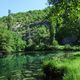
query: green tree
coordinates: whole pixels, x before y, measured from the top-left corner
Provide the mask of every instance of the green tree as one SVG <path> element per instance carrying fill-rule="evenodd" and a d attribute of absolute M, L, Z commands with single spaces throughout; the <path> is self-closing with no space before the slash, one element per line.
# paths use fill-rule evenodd
<path fill-rule="evenodd" d="M 5 52 L 5 54 L 17 51 L 21 50 L 25 48 L 25 43 L 19 35 L 14 32 L 13 32 L 2 27 L 1 29 L 0 27 L 0 51 L 4 52 L 3 51 Z"/>
<path fill-rule="evenodd" d="M 48 15 L 51 26 L 50 27 L 50 41 L 51 39 L 50 44 L 54 43 L 53 42 L 54 39 L 55 41 L 55 36 L 57 28 L 58 27 L 63 26 L 61 27 L 65 26 L 63 27 L 68 26 L 66 27 L 70 26 L 68 27 L 74 26 L 79 17 L 80 9 L 80 3 L 79 5 L 80 1 L 78 0 L 48 0 L 49 5 L 51 5 L 52 9 L 51 7 L 51 11 L 49 15 Z"/>

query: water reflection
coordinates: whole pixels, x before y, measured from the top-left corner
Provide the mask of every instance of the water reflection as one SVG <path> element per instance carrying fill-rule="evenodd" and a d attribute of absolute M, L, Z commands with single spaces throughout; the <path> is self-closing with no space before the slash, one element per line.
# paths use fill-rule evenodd
<path fill-rule="evenodd" d="M 38 75 L 41 71 L 42 65 L 43 60 L 47 59 L 51 59 L 52 58 L 56 55 L 61 53 L 61 54 L 65 52 L 55 51 L 57 52 L 49 51 L 44 51 L 46 52 L 42 51 L 38 52 L 37 51 L 35 52 L 26 52 L 21 54 L 26 54 L 24 55 L 18 55 L 18 53 L 17 53 L 14 55 L 10 55 L 4 58 L 0 58 L 0 76 L 6 76 L 6 78 L 10 79 L 8 78 L 12 78 L 13 74 L 16 75 L 18 74 L 22 76 L 20 76 L 21 78 L 19 80 L 26 77 L 26 78 L 30 76 L 33 77 Z M 28 74 L 29 76 L 27 76 Z M 16 80 L 15 78 L 14 80 Z"/>

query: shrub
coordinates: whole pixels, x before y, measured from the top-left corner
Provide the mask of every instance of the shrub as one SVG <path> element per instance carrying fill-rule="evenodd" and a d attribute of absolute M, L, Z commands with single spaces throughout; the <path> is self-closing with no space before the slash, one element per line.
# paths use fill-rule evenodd
<path fill-rule="evenodd" d="M 6 53 L 9 53 L 21 50 L 25 48 L 25 43 L 22 39 L 20 35 L 15 32 L 7 30 L 8 29 L 0 28 L 0 51 L 4 52 L 3 51 Z"/>
<path fill-rule="evenodd" d="M 56 40 L 54 40 L 52 45 L 55 46 L 59 45 L 58 44 L 58 41 Z"/>
<path fill-rule="evenodd" d="M 71 48 L 70 44 L 65 44 L 64 49 L 65 50 L 70 50 Z"/>

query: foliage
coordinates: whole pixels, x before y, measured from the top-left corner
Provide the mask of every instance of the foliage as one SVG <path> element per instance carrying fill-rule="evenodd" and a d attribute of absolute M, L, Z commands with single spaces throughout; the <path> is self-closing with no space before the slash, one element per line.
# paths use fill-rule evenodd
<path fill-rule="evenodd" d="M 79 62 L 80 64 L 80 60 L 79 57 L 80 59 L 80 54 L 79 53 L 77 54 L 78 53 L 73 54 L 71 54 L 73 55 L 67 58 L 65 58 L 62 56 L 58 57 L 60 56 L 56 57 L 58 56 L 52 58 L 54 59 L 51 60 L 45 60 L 44 64 L 44 68 L 45 70 L 47 66 L 49 70 L 49 72 L 53 73 L 52 74 L 56 75 L 54 74 L 58 74 L 57 71 L 57 69 L 59 73 L 60 72 L 61 73 L 63 69 L 64 76 L 63 74 L 62 77 L 62 79 L 61 80 L 79 80 L 80 79 L 80 75 L 78 74 L 80 74 L 79 69 L 80 71 Z M 58 76 L 58 80 L 59 80 L 60 76 L 61 77 L 59 74 Z M 54 78 L 53 79 L 55 78 L 52 76 L 50 76 Z M 48 74 L 50 73 L 46 73 Z M 50 75 L 46 75 L 48 76 Z M 52 80 L 51 78 L 50 80 Z M 69 52 L 69 54 L 70 54 L 70 53 Z M 74 67 L 74 65 L 75 65 L 75 66 Z M 53 72 L 51 72 L 51 71 L 52 71 Z"/>
<path fill-rule="evenodd" d="M 35 37 L 32 38 L 34 42 L 38 45 L 41 43 L 48 44 L 47 39 L 48 37 L 49 39 L 49 31 L 47 27 L 43 25 L 41 26 L 35 26 L 31 29 L 35 32 L 31 35 Z"/>
<path fill-rule="evenodd" d="M 42 48 L 46 47 L 44 45 L 48 46 L 49 48 L 49 46 L 54 44 L 55 46 L 55 42 L 57 45 L 57 43 L 62 44 L 63 39 L 67 37 L 71 37 L 73 36 L 77 38 L 77 41 L 74 43 L 79 45 L 80 43 L 79 44 L 80 36 L 80 21 L 79 17 L 80 19 L 80 13 L 79 15 L 80 11 L 79 0 L 75 1 L 77 0 L 69 0 L 71 1 L 63 0 L 48 0 L 49 5 L 52 5 L 48 7 L 43 10 L 37 10 L 25 12 L 20 12 L 15 14 L 11 14 L 7 16 L 5 16 L 1 18 L 0 19 L 0 26 L 4 26 L 6 28 L 8 27 L 8 23 L 10 27 L 11 25 L 11 29 L 10 30 L 18 32 L 26 42 L 26 48 L 30 47 L 30 49 L 32 45 L 32 49 L 34 46 L 37 50 L 38 49 L 42 47 Z M 30 30 L 27 29 L 30 28 Z M 56 39 L 56 43 L 55 41 Z"/>
<path fill-rule="evenodd" d="M 63 0 L 48 0 L 49 4 L 52 5 L 51 11 L 49 15 L 48 15 L 51 26 L 50 27 L 50 34 L 51 44 L 53 40 L 54 40 L 56 31 L 57 31 L 57 27 L 59 30 L 59 27 L 64 27 L 69 28 L 65 30 L 71 29 L 69 30 L 74 30 L 75 32 L 74 31 L 71 31 L 71 33 L 70 31 L 71 35 L 75 35 L 73 34 L 76 33 L 76 32 L 78 29 L 77 27 L 76 31 L 75 28 L 76 28 L 78 19 L 79 19 L 80 15 L 79 16 L 80 8 L 80 3 L 79 5 L 80 1 L 79 0 L 75 1 L 77 0 L 69 0 L 71 1 Z M 79 31 L 80 33 L 80 30 Z"/>
<path fill-rule="evenodd" d="M 52 45 L 54 46 L 58 46 L 58 44 L 59 46 L 58 41 L 54 40 Z"/>
<path fill-rule="evenodd" d="M 64 49 L 67 50 L 71 49 L 71 46 L 69 44 L 65 44 Z"/>
<path fill-rule="evenodd" d="M 9 53 L 14 51 L 18 51 L 25 48 L 25 43 L 21 38 L 19 35 L 14 32 L 8 30 L 4 28 L 0 28 L 0 51 Z"/>

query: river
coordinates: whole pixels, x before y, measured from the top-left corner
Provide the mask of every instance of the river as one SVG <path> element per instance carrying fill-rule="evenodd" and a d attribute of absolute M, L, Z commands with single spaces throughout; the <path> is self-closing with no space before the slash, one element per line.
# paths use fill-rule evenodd
<path fill-rule="evenodd" d="M 13 55 L 9 55 L 3 58 L 0 58 L 0 80 L 42 80 L 41 76 L 43 73 L 42 68 L 42 64 L 43 60 L 47 59 L 51 59 L 52 58 L 59 53 L 63 53 L 65 52 L 56 51 L 58 52 L 48 51 L 45 52 L 43 51 L 39 52 L 26 52 L 20 55 L 17 55 L 20 53 L 16 53 Z"/>

